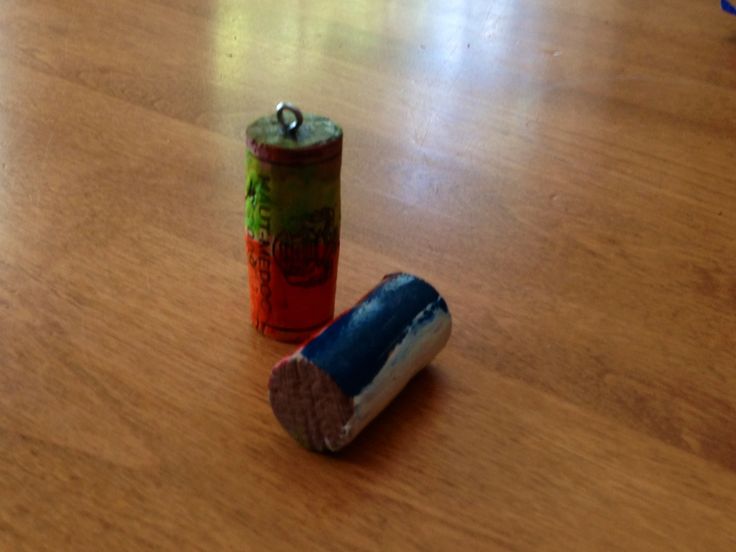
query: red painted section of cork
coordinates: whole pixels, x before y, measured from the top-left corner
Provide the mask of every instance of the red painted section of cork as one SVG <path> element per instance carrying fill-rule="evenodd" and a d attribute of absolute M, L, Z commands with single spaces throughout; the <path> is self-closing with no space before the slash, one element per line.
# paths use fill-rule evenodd
<path fill-rule="evenodd" d="M 307 359 L 302 358 L 288 357 L 277 364 L 272 371 L 269 383 L 269 399 L 275 416 L 292 437 L 307 448 L 321 452 L 339 450 L 347 441 L 347 436 L 343 434 L 343 429 L 353 414 L 353 400 L 343 392 L 329 375 Z"/>
<path fill-rule="evenodd" d="M 341 156 L 342 148 L 342 136 L 339 137 L 326 143 L 321 143 L 310 146 L 295 148 L 286 148 L 275 145 L 261 143 L 257 140 L 251 137 L 247 137 L 246 143 L 251 152 L 259 159 L 275 165 L 298 166 L 311 165 L 328 162 Z"/>
<path fill-rule="evenodd" d="M 252 324 L 263 334 L 281 341 L 302 342 L 333 319 L 337 277 L 338 245 L 321 245 L 308 250 L 306 246 L 289 251 L 289 256 L 296 259 L 292 264 L 301 261 L 297 270 L 286 272 L 290 267 L 280 258 L 278 243 L 273 247 L 245 235 L 248 264 Z"/>

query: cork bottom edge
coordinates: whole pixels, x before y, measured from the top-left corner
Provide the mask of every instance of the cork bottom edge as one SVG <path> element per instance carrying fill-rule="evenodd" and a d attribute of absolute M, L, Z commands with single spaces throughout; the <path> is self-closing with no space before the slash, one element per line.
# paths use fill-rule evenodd
<path fill-rule="evenodd" d="M 306 328 L 290 329 L 273 326 L 257 321 L 252 321 L 252 325 L 258 332 L 266 337 L 277 341 L 289 343 L 296 343 L 303 342 L 320 330 L 332 320 L 332 316 L 323 322 L 318 323 Z"/>

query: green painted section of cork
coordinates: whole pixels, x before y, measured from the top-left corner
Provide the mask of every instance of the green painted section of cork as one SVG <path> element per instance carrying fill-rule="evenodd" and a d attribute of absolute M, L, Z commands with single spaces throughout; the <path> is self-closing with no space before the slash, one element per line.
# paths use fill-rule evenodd
<path fill-rule="evenodd" d="M 245 224 L 250 236 L 255 239 L 265 239 L 269 235 L 274 235 L 284 232 L 293 233 L 304 227 L 305 222 L 314 219 L 313 223 L 338 228 L 340 223 L 340 211 L 339 160 L 330 163 L 306 167 L 294 167 L 274 165 L 259 160 L 252 153 L 248 152 L 247 166 Z"/>

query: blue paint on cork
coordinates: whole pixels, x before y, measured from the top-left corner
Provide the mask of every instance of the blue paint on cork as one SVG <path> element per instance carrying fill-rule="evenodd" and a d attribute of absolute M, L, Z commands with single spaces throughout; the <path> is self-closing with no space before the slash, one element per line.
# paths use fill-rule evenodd
<path fill-rule="evenodd" d="M 347 396 L 356 396 L 371 383 L 384 366 L 390 354 L 412 329 L 430 321 L 440 312 L 449 312 L 444 300 L 430 284 L 412 275 L 400 273 L 387 276 L 382 283 L 368 294 L 354 307 L 336 319 L 321 333 L 303 347 L 301 354 L 329 374 Z"/>

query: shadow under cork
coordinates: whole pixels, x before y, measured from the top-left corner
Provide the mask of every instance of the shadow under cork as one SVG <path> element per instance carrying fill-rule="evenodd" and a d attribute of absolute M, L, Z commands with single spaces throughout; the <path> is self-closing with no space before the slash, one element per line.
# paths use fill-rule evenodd
<path fill-rule="evenodd" d="M 327 455 L 336 461 L 360 464 L 367 467 L 380 468 L 383 464 L 390 463 L 393 457 L 406 453 L 421 439 L 431 439 L 432 422 L 439 413 L 444 394 L 440 369 L 430 364 L 415 376 L 384 410 L 348 445 L 340 451 Z"/>

